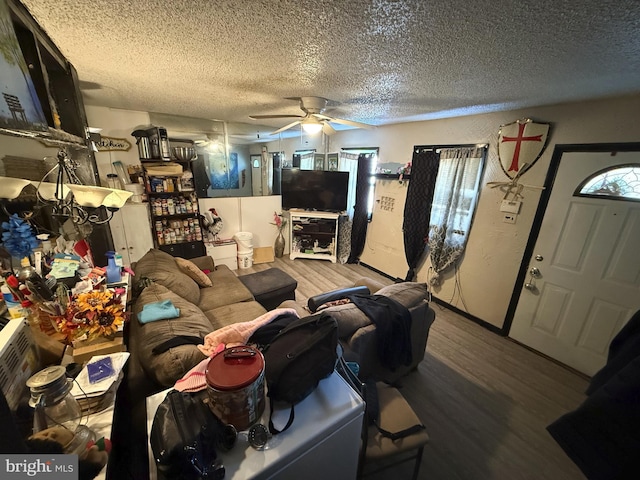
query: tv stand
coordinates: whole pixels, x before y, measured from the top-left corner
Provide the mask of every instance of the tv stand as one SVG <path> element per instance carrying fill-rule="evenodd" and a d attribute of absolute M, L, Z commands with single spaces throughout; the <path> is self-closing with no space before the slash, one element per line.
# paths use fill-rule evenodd
<path fill-rule="evenodd" d="M 329 260 L 333 263 L 337 263 L 338 225 L 339 213 L 312 211 L 296 211 L 290 210 L 290 216 L 291 226 L 290 233 L 290 259 L 300 258 Z"/>

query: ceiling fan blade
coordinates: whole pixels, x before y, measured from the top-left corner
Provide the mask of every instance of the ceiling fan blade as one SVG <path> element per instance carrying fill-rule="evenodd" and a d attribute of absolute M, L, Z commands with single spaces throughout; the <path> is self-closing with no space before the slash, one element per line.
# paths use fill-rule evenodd
<path fill-rule="evenodd" d="M 349 120 L 334 118 L 329 118 L 328 121 L 340 124 L 351 126 L 358 128 L 370 129 L 375 128 L 375 126 L 363 123 L 353 121 Z"/>
<path fill-rule="evenodd" d="M 332 135 L 337 132 L 336 131 L 328 122 L 323 122 L 322 132 L 326 135 Z"/>
<path fill-rule="evenodd" d="M 294 122 L 293 122 L 271 133 L 270 134 L 270 135 L 274 135 L 284 131 L 291 128 L 296 125 L 300 124 L 302 122 L 299 120 Z"/>
<path fill-rule="evenodd" d="M 300 115 L 283 114 L 281 115 L 250 115 L 249 118 L 254 119 L 265 119 L 284 118 L 304 118 L 304 116 Z"/>

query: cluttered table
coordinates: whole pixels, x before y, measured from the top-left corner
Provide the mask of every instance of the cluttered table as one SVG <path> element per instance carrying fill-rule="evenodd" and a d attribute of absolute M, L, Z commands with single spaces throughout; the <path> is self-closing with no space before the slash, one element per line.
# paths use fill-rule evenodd
<path fill-rule="evenodd" d="M 91 429 L 97 441 L 101 438 L 111 438 L 116 393 L 122 379 L 124 366 L 129 357 L 129 352 L 118 352 L 110 354 L 94 356 L 83 368 L 74 381 L 71 391 L 82 409 L 83 419 L 81 423 Z M 110 366 L 109 375 L 101 380 L 91 383 L 90 378 L 91 365 L 104 365 L 106 360 Z M 95 479 L 102 480 L 106 478 L 106 464 Z"/>

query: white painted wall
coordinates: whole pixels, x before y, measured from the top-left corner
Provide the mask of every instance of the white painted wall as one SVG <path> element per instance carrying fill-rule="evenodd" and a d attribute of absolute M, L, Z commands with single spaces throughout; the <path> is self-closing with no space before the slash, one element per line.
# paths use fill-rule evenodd
<path fill-rule="evenodd" d="M 199 199 L 199 205 L 201 213 L 213 207 L 223 221 L 223 228 L 219 235 L 223 239 L 232 238 L 236 232 L 250 232 L 253 236 L 252 243 L 254 248 L 261 247 L 273 246 L 277 235 L 277 228 L 272 224 L 274 212 L 281 212 L 281 196 L 261 196 L 257 197 L 209 198 Z M 284 251 L 289 252 L 288 241 Z M 288 231 L 284 231 L 285 238 L 288 238 Z"/>
<path fill-rule="evenodd" d="M 116 173 L 112 165 L 116 161 L 120 161 L 124 164 L 125 168 L 129 165 L 140 165 L 135 137 L 130 135 L 137 127 L 150 124 L 149 114 L 145 112 L 127 110 L 93 106 L 87 105 L 85 107 L 88 123 L 91 127 L 102 128 L 101 134 L 105 136 L 119 138 L 124 138 L 132 144 L 131 150 L 125 152 L 121 151 L 96 152 L 95 155 L 101 182 L 106 186 L 106 175 L 110 173 Z"/>
<path fill-rule="evenodd" d="M 443 285 L 433 291 L 435 296 L 495 326 L 502 327 L 541 192 L 525 189 L 522 209 L 515 225 L 503 223 L 499 207 L 503 192 L 486 187 L 486 182 L 507 180 L 499 165 L 496 146 L 499 126 L 523 117 L 552 124 L 548 147 L 540 159 L 523 177 L 523 183 L 541 186 L 547 172 L 554 146 L 560 144 L 640 141 L 640 135 L 637 125 L 637 115 L 640 110 L 640 95 L 605 100 L 585 102 L 438 120 L 391 125 L 369 130 L 352 130 L 339 132 L 330 138 L 328 152 L 336 152 L 345 147 L 380 147 L 380 162 L 404 163 L 411 160 L 414 145 L 485 143 L 490 145 L 480 198 L 467 249 L 459 269 L 459 280 L 466 307 L 462 303 L 459 293 L 455 293 L 455 280 L 451 273 L 444 275 Z M 407 267 L 403 251 L 403 242 L 381 238 L 389 232 L 373 232 L 373 236 L 367 238 L 366 248 L 376 247 L 374 254 L 366 256 L 367 263 L 388 274 L 404 278 Z M 269 151 L 279 148 L 289 155 L 301 146 L 300 137 L 269 143 Z M 427 281 L 428 263 L 418 273 L 418 281 Z M 318 151 L 323 152 L 321 140 L 317 140 Z M 393 252 L 393 242 L 397 245 Z"/>

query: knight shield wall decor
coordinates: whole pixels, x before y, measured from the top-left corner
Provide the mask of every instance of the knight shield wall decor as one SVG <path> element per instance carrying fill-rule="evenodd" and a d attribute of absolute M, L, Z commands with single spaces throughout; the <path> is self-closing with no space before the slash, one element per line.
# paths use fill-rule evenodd
<path fill-rule="evenodd" d="M 542 154 L 546 146 L 550 127 L 550 124 L 533 122 L 531 119 L 519 119 L 512 123 L 500 126 L 498 141 L 498 153 L 501 166 L 506 175 L 512 179 L 517 176 L 521 176 L 526 171 L 535 163 Z"/>

